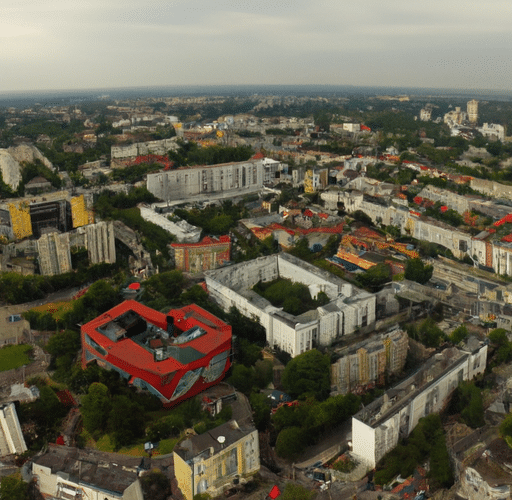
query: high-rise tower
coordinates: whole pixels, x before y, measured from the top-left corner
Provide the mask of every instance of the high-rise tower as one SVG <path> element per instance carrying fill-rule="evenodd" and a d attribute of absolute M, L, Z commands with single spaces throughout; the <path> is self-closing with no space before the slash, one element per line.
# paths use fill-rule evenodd
<path fill-rule="evenodd" d="M 467 102 L 467 109 L 468 119 L 470 123 L 477 123 L 478 119 L 478 101 L 477 101 L 473 99 L 473 100 Z"/>

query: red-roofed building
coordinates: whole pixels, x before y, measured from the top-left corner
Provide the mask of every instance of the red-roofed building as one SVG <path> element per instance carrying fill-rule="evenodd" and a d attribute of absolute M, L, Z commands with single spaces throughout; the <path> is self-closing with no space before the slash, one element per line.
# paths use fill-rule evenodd
<path fill-rule="evenodd" d="M 174 253 L 176 268 L 183 271 L 195 273 L 203 271 L 216 269 L 220 267 L 230 260 L 231 246 L 231 238 L 226 235 L 217 238 L 206 236 L 200 242 L 194 243 L 175 243 L 171 244 L 171 248 Z"/>
<path fill-rule="evenodd" d="M 493 224 L 497 227 L 505 223 L 512 223 L 512 214 L 509 214 L 507 215 L 498 221 Z"/>
<path fill-rule="evenodd" d="M 148 391 L 161 399 L 165 406 L 172 406 L 195 395 L 220 381 L 230 366 L 231 340 L 231 327 L 210 313 L 193 304 L 175 310 L 171 310 L 166 314 L 151 309 L 133 300 L 127 300 L 81 327 L 82 357 L 82 367 L 86 368 L 89 363 L 95 362 L 103 368 L 117 371 L 133 385 Z"/>

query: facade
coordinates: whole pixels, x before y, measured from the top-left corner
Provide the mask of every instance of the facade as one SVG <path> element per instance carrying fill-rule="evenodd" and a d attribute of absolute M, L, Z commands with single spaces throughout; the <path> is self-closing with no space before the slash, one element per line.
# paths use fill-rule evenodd
<path fill-rule="evenodd" d="M 385 454 L 396 446 L 401 438 L 408 437 L 417 424 L 420 418 L 441 411 L 450 396 L 460 382 L 471 379 L 485 370 L 487 355 L 487 345 L 479 345 L 465 352 L 454 348 L 445 349 L 442 353 L 436 354 L 425 363 L 416 373 L 393 388 L 352 417 L 352 432 L 353 452 L 373 468 Z"/>
<path fill-rule="evenodd" d="M 176 237 L 180 243 L 197 243 L 200 239 L 202 228 L 194 226 L 183 220 L 174 221 L 169 220 L 166 216 L 162 215 L 147 207 L 139 206 L 141 216 L 144 220 L 149 221 L 157 225 Z"/>
<path fill-rule="evenodd" d="M 82 368 L 94 361 L 103 368 L 116 370 L 133 385 L 148 391 L 160 398 L 165 405 L 172 406 L 196 394 L 220 381 L 230 365 L 231 343 L 231 327 L 196 305 L 190 305 L 164 314 L 147 307 L 133 300 L 127 300 L 81 327 L 82 355 Z"/>
<path fill-rule="evenodd" d="M 186 500 L 192 500 L 196 494 L 205 493 L 215 497 L 222 493 L 223 489 L 243 481 L 260 470 L 258 432 L 253 428 L 243 429 L 239 427 L 236 421 L 232 420 L 212 430 L 200 435 L 193 436 L 181 442 L 173 451 L 175 474 L 179 487 Z"/>
<path fill-rule="evenodd" d="M 450 127 L 461 124 L 467 120 L 467 113 L 463 111 L 462 112 L 460 107 L 455 107 L 455 109 L 450 111 L 444 115 L 443 119 L 444 123 L 448 124 Z"/>
<path fill-rule="evenodd" d="M 427 107 L 420 109 L 420 121 L 429 121 L 431 120 L 432 110 L 431 108 Z"/>
<path fill-rule="evenodd" d="M 477 123 L 478 119 L 478 101 L 477 101 L 473 99 L 473 100 L 467 102 L 467 113 L 469 122 L 473 124 Z"/>
<path fill-rule="evenodd" d="M 185 200 L 195 196 L 207 197 L 214 194 L 219 195 L 233 196 L 242 195 L 260 190 L 263 186 L 265 169 L 263 159 L 240 162 L 201 166 L 185 167 L 174 170 L 160 172 L 147 175 L 147 189 L 158 198 L 165 201 Z"/>
<path fill-rule="evenodd" d="M 231 238 L 227 235 L 217 238 L 207 236 L 197 243 L 174 243 L 170 245 L 174 255 L 175 264 L 177 269 L 187 272 L 196 273 L 208 270 L 212 270 L 222 266 L 230 260 L 231 248 Z"/>
<path fill-rule="evenodd" d="M 0 407 L 0 456 L 3 456 L 15 454 L 21 454 L 28 450 L 21 429 L 14 403 L 10 403 L 2 404 Z"/>
<path fill-rule="evenodd" d="M 32 464 L 32 473 L 37 482 L 37 488 L 44 497 L 58 500 L 63 499 L 126 500 L 143 500 L 143 494 L 138 477 L 142 471 L 140 458 L 131 458 L 124 455 L 100 452 L 93 450 L 85 450 L 52 444 L 49 444 L 45 453 L 36 457 Z"/>
<path fill-rule="evenodd" d="M 497 139 L 501 141 L 505 141 L 505 129 L 502 125 L 491 123 L 484 123 L 482 127 L 478 128 L 478 130 L 483 136 Z"/>
<path fill-rule="evenodd" d="M 160 140 L 136 143 L 128 145 L 119 145 L 111 147 L 111 158 L 114 159 L 134 157 L 143 155 L 152 154 L 163 155 L 167 154 L 169 150 L 176 150 L 178 147 L 176 138 L 172 138 L 168 139 L 164 139 Z"/>
<path fill-rule="evenodd" d="M 59 234 L 55 232 L 42 235 L 37 241 L 37 247 L 39 263 L 39 270 L 42 275 L 56 275 L 68 272 L 72 269 L 69 239 L 69 233 Z"/>
<path fill-rule="evenodd" d="M 384 384 L 386 375 L 396 375 L 401 372 L 405 364 L 408 348 L 408 335 L 403 331 L 398 329 L 393 331 L 364 341 L 346 348 L 346 350 L 341 352 L 342 357 L 331 365 L 331 395 L 345 394 L 349 392 L 360 393 L 379 384 Z"/>
<path fill-rule="evenodd" d="M 264 327 L 268 344 L 273 348 L 280 348 L 294 357 L 316 346 L 328 346 L 337 338 L 359 331 L 370 331 L 375 321 L 376 299 L 374 295 L 360 289 L 331 274 L 286 253 L 274 254 L 213 271 L 207 271 L 205 277 L 210 296 L 225 310 L 235 307 L 245 316 L 257 318 Z M 320 291 L 326 293 L 330 300 L 328 304 L 297 316 L 291 315 L 276 307 L 251 289 L 259 281 L 266 282 L 281 278 L 308 285 L 312 297 L 316 297 Z"/>

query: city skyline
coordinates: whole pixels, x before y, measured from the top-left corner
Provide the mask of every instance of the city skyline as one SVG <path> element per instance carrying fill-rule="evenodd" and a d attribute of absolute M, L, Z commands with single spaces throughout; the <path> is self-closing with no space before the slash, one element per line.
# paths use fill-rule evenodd
<path fill-rule="evenodd" d="M 263 0 L 249 3 L 221 0 L 214 3 L 203 0 L 175 1 L 150 0 L 146 2 L 90 0 L 79 4 L 53 0 L 43 3 L 29 0 L 21 4 L 12 2 L 4 8 L 0 26 L 0 74 L 0 92 L 60 89 L 77 89 L 169 85 L 264 85 L 311 84 L 484 89 L 507 90 L 512 71 L 507 58 L 507 44 L 512 34 L 509 21 L 512 5 L 500 0 L 493 0 L 485 4 L 473 1 L 432 2 L 421 4 L 401 0 L 390 5 L 374 0 L 356 4 L 337 0 L 323 0 L 313 3 L 302 0 L 274 2 Z"/>

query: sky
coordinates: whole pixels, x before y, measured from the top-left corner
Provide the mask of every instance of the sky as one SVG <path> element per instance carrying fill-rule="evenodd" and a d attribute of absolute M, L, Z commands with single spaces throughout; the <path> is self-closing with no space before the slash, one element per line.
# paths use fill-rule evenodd
<path fill-rule="evenodd" d="M 512 2 L 508 0 L 431 0 L 422 2 L 409 0 L 315 0 L 2 0 L 0 20 L 0 92 L 9 91 L 104 88 L 173 85 L 292 84 L 384 86 L 509 90 L 512 82 Z"/>

